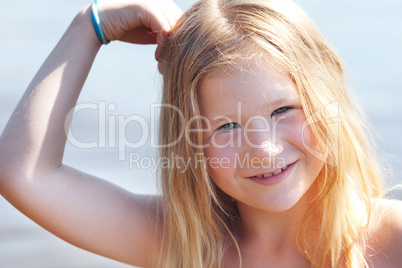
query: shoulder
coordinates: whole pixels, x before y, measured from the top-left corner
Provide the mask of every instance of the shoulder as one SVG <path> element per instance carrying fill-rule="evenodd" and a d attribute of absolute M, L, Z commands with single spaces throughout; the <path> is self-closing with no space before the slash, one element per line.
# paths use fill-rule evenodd
<path fill-rule="evenodd" d="M 369 230 L 368 241 L 370 259 L 375 263 L 374 267 L 396 267 L 402 263 L 402 201 L 389 199 L 378 199 L 374 201 L 374 207 Z"/>
<path fill-rule="evenodd" d="M 402 201 L 394 199 L 379 199 L 375 201 L 375 207 L 374 211 L 373 216 L 377 216 L 377 215 L 381 217 L 384 225 L 396 234 L 402 235 Z"/>

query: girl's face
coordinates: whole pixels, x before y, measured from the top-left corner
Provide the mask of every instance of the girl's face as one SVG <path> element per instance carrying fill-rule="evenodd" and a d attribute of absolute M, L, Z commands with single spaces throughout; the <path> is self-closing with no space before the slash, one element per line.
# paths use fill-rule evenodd
<path fill-rule="evenodd" d="M 247 206 L 271 212 L 280 212 L 292 208 L 304 195 L 316 179 L 323 166 L 322 162 L 310 154 L 308 149 L 317 148 L 314 141 L 301 106 L 300 99 L 288 76 L 277 71 L 273 68 L 262 68 L 255 65 L 248 65 L 231 72 L 216 76 L 210 75 L 202 81 L 198 93 L 204 126 L 204 156 L 207 162 L 209 174 L 218 187 L 237 201 L 239 206 Z"/>

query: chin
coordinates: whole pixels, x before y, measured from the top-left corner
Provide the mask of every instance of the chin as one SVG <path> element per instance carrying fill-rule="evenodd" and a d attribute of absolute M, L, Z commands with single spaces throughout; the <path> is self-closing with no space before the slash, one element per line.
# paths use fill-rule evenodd
<path fill-rule="evenodd" d="M 264 206 L 260 206 L 260 210 L 261 209 L 268 212 L 276 213 L 286 212 L 296 208 L 299 212 L 305 210 L 307 206 L 313 198 L 313 188 L 312 184 L 309 188 L 305 189 L 296 189 L 286 192 L 279 192 L 276 194 L 263 201 Z"/>

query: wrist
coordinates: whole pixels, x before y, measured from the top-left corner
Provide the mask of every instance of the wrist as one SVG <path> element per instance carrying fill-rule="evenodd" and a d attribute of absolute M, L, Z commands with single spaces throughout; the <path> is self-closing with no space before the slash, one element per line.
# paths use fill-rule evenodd
<path fill-rule="evenodd" d="M 92 12 L 91 5 L 88 5 L 83 8 L 75 17 L 73 21 L 70 26 L 70 28 L 74 29 L 78 29 L 82 34 L 83 38 L 87 39 L 90 43 L 95 48 L 99 49 L 102 44 L 99 40 L 93 25 L 92 16 Z"/>
<path fill-rule="evenodd" d="M 98 38 L 101 43 L 105 45 L 109 44 L 110 42 L 105 36 L 103 31 L 101 23 L 101 19 L 98 10 L 98 0 L 95 0 L 91 6 L 92 12 L 92 20 L 95 31 Z"/>

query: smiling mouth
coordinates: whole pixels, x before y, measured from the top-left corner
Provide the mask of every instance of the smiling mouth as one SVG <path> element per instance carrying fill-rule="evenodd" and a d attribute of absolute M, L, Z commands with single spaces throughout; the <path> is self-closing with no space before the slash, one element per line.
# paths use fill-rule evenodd
<path fill-rule="evenodd" d="M 273 173 L 268 173 L 255 176 L 257 178 L 265 178 L 274 176 L 279 174 L 283 172 L 288 166 L 287 164 L 286 166 L 283 166 L 285 167 L 279 169 Z"/>

